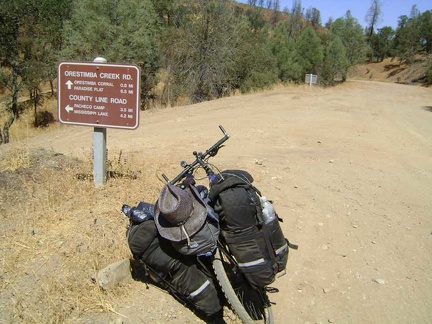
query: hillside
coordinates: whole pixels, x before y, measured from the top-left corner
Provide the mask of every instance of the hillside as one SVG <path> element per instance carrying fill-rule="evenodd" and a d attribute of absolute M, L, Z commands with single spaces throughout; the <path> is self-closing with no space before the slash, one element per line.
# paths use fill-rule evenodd
<path fill-rule="evenodd" d="M 286 274 L 275 283 L 280 293 L 270 295 L 277 323 L 408 323 L 427 323 L 432 315 L 431 274 L 432 222 L 430 217 L 432 189 L 432 93 L 428 88 L 381 82 L 350 81 L 337 87 L 326 89 L 303 86 L 280 87 L 260 93 L 237 96 L 190 106 L 150 110 L 142 113 L 140 126 L 136 131 L 108 130 L 108 158 L 113 177 L 102 187 L 96 188 L 91 180 L 93 128 L 61 125 L 22 141 L 0 146 L 0 250 L 2 256 L 0 302 L 1 323 L 194 323 L 200 321 L 191 311 L 157 288 L 132 280 L 125 281 L 109 291 L 101 291 L 94 279 L 98 271 L 111 263 L 130 257 L 125 238 L 127 221 L 120 211 L 122 203 L 135 204 L 142 200 L 154 202 L 163 183 L 159 179 L 162 172 L 171 177 L 179 172 L 179 161 L 192 159 L 192 151 L 205 149 L 221 137 L 218 127 L 221 123 L 232 136 L 213 162 L 220 168 L 245 168 L 254 175 L 256 186 L 275 201 L 275 207 L 284 220 L 283 229 L 288 238 L 301 247 L 292 253 Z M 236 322 L 231 313 L 225 313 L 227 323 Z"/>
<path fill-rule="evenodd" d="M 363 64 L 356 67 L 350 74 L 350 79 L 374 81 L 408 84 L 424 84 L 426 80 L 426 73 L 428 62 L 424 57 L 418 57 L 417 61 L 410 65 L 404 63 L 400 64 L 396 58 L 388 58 L 381 62 Z"/>

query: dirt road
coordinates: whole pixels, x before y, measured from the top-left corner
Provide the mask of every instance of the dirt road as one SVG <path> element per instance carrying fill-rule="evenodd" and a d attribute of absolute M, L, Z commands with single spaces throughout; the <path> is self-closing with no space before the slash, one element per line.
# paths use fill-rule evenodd
<path fill-rule="evenodd" d="M 192 150 L 204 150 L 222 136 L 217 126 L 222 124 L 232 137 L 214 161 L 220 168 L 245 168 L 255 176 L 257 185 L 266 195 L 274 200 L 277 211 L 284 218 L 283 229 L 291 241 L 299 245 L 299 251 L 292 251 L 286 275 L 275 282 L 280 292 L 271 296 L 277 323 L 429 323 L 432 315 L 432 89 L 385 83 L 352 81 L 333 89 L 290 87 L 243 96 L 238 96 L 190 106 L 142 112 L 140 128 L 134 131 L 108 130 L 108 148 L 141 152 L 143 159 L 157 163 L 162 161 L 175 163 L 190 159 Z M 92 128 L 65 126 L 58 132 L 43 135 L 34 140 L 34 145 L 43 145 L 69 155 L 79 155 L 92 149 Z M 168 304 L 174 316 L 148 319 L 145 308 L 135 311 L 130 321 L 183 323 L 194 318 L 178 304 L 167 302 L 168 296 L 163 301 L 155 300 L 148 305 L 156 312 L 166 314 Z M 127 303 L 119 301 L 118 310 L 124 310 Z"/>

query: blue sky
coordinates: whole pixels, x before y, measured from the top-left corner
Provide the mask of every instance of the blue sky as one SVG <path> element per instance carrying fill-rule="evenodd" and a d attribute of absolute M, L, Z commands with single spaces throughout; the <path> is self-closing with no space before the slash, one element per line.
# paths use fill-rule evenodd
<path fill-rule="evenodd" d="M 371 0 L 301 0 L 302 7 L 306 9 L 313 7 L 317 8 L 321 14 L 322 24 L 326 23 L 330 17 L 336 19 L 345 16 L 346 10 L 351 10 L 352 16 L 356 18 L 360 24 L 364 26 L 366 25 L 365 18 L 367 12 L 371 5 Z M 386 26 L 397 27 L 398 17 L 402 15 L 406 15 L 409 16 L 413 5 L 416 5 L 420 12 L 423 12 L 427 10 L 432 10 L 432 0 L 381 0 L 382 8 L 382 20 L 378 27 L 379 28 Z M 293 0 L 280 0 L 280 9 L 289 8 L 287 9 L 292 10 Z M 247 3 L 247 0 L 241 0 L 237 2 Z"/>

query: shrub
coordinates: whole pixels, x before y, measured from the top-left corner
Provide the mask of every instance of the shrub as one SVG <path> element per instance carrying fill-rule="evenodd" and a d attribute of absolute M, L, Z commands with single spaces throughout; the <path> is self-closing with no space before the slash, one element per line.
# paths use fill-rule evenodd
<path fill-rule="evenodd" d="M 48 127 L 49 124 L 54 122 L 56 120 L 51 112 L 44 110 L 46 111 L 41 111 L 37 112 L 37 118 L 35 119 L 34 126 L 37 127 Z"/>

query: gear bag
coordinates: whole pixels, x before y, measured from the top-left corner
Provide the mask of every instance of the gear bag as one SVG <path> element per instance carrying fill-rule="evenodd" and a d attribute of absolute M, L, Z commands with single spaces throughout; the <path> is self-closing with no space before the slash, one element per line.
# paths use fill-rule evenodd
<path fill-rule="evenodd" d="M 214 209 L 219 215 L 220 219 L 221 235 L 225 240 L 231 252 L 237 261 L 240 269 L 252 287 L 261 288 L 271 284 L 275 279 L 277 274 L 285 270 L 288 258 L 289 248 L 297 249 L 296 245 L 290 243 L 284 236 L 279 223 L 281 219 L 277 218 L 269 223 L 263 222 L 260 198 L 260 193 L 252 184 L 253 178 L 248 172 L 241 170 L 226 170 L 220 173 L 221 180 L 211 185 L 209 196 L 214 205 Z"/>
<path fill-rule="evenodd" d="M 193 258 L 184 256 L 174 249 L 170 242 L 159 235 L 153 217 L 153 205 L 142 202 L 136 207 L 123 206 L 123 212 L 129 217 L 131 221 L 126 233 L 129 247 L 135 260 L 139 261 L 143 265 L 144 269 L 151 279 L 159 284 L 181 301 L 188 301 L 198 310 L 207 316 L 211 316 L 218 312 L 221 308 L 216 288 L 212 279 L 197 267 Z"/>
<path fill-rule="evenodd" d="M 184 255 L 209 256 L 213 255 L 216 248 L 220 230 L 217 222 L 209 218 L 208 218 L 199 231 L 195 234 L 190 237 L 189 241 L 185 240 L 177 242 L 171 241 L 172 246 L 180 253 Z"/>

